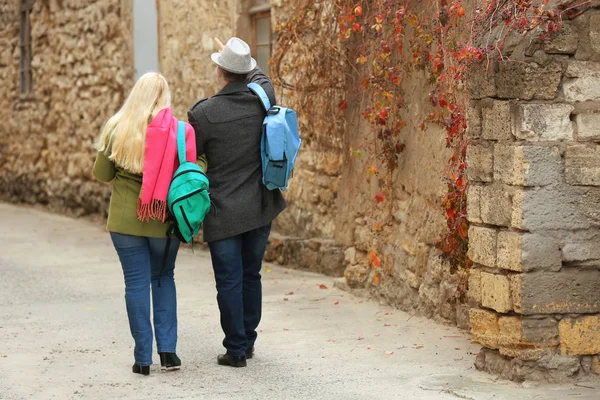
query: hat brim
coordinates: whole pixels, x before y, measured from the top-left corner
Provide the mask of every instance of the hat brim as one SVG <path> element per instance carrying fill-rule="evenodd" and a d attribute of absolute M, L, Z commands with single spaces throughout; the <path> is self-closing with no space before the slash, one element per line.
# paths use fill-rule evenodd
<path fill-rule="evenodd" d="M 246 70 L 238 70 L 234 69 L 229 66 L 224 65 L 220 62 L 219 57 L 220 53 L 212 53 L 211 56 L 211 60 L 226 71 L 238 74 L 246 74 L 252 71 L 256 68 L 257 62 L 255 59 L 251 57 L 251 60 L 250 69 Z"/>

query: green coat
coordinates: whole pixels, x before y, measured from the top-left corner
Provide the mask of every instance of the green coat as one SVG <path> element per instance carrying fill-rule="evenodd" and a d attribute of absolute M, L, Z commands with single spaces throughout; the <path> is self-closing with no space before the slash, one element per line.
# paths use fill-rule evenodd
<path fill-rule="evenodd" d="M 142 221 L 137 218 L 137 201 L 141 192 L 142 180 L 142 175 L 132 173 L 118 166 L 108 158 L 106 154 L 98 151 L 97 156 L 93 169 L 94 176 L 101 182 L 110 182 L 114 180 L 113 185 L 108 215 L 107 230 L 113 232 L 137 236 L 154 237 L 161 238 L 166 237 L 166 233 L 168 228 L 168 224 L 157 220 L 151 220 L 148 222 Z M 199 158 L 197 163 L 202 169 L 206 171 L 207 165 L 205 156 L 204 155 Z"/>
<path fill-rule="evenodd" d="M 108 215 L 107 230 L 113 232 L 130 235 L 161 238 L 165 237 L 169 225 L 157 220 L 151 220 L 148 222 L 142 221 L 137 218 L 137 201 L 140 194 L 142 183 L 142 175 L 132 173 L 118 166 L 112 161 L 102 152 L 98 152 L 93 171 L 94 176 L 101 182 L 109 182 L 114 180 L 112 190 Z"/>

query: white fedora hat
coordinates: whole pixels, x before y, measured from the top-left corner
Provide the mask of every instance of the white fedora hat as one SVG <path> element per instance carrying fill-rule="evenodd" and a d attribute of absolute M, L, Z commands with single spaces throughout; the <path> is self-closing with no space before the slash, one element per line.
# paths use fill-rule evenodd
<path fill-rule="evenodd" d="M 248 73 L 255 69 L 257 63 L 255 59 L 251 57 L 250 48 L 244 41 L 236 37 L 233 37 L 228 40 L 225 46 L 221 52 L 211 54 L 211 60 L 225 70 L 233 73 L 242 74 Z"/>

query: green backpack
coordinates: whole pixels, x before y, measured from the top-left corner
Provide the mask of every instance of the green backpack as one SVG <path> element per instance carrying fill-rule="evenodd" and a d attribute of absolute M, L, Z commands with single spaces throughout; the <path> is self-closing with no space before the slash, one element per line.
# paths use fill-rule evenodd
<path fill-rule="evenodd" d="M 167 197 L 167 205 L 172 223 L 169 229 L 167 236 L 175 235 L 182 241 L 186 243 L 191 242 L 198 232 L 205 217 L 210 210 L 211 204 L 209 193 L 209 181 L 206 175 L 199 166 L 192 162 L 186 161 L 185 123 L 179 120 L 177 143 L 180 166 L 175 172 L 171 182 Z"/>

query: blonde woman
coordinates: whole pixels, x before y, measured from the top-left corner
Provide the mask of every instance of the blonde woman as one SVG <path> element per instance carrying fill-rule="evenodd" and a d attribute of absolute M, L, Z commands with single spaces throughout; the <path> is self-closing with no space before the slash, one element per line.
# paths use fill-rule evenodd
<path fill-rule="evenodd" d="M 93 171 L 96 178 L 103 182 L 113 181 L 107 227 L 123 269 L 125 284 L 125 300 L 131 333 L 135 342 L 133 372 L 149 376 L 152 360 L 153 332 L 150 317 L 150 294 L 152 296 L 154 331 L 162 367 L 178 367 L 182 364 L 176 353 L 177 332 L 176 293 L 174 278 L 175 261 L 180 242 L 172 237 L 170 246 L 166 246 L 167 218 L 166 198 L 171 178 L 178 165 L 176 140 L 178 120 L 172 116 L 170 91 L 167 82 L 163 76 L 157 73 L 148 73 L 139 78 L 122 107 L 104 126 L 99 140 L 97 156 Z M 186 160 L 196 161 L 194 129 L 186 123 Z"/>

